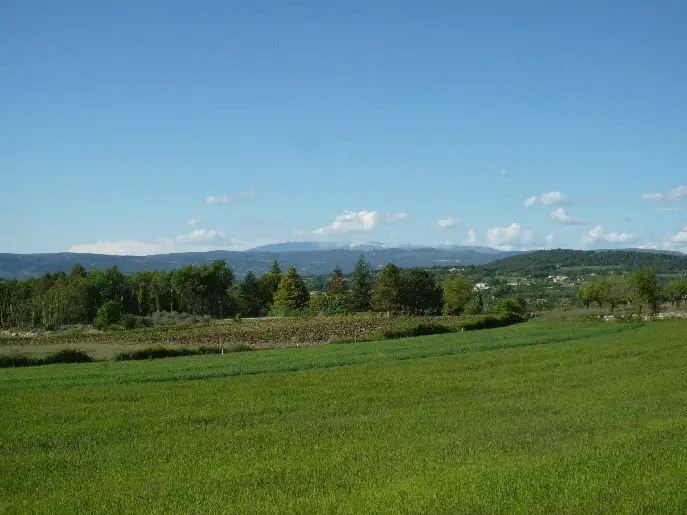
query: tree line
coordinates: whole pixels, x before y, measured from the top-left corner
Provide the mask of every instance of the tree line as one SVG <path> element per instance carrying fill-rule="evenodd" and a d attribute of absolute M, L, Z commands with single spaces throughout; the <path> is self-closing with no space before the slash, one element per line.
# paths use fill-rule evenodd
<path fill-rule="evenodd" d="M 259 277 L 249 271 L 241 281 L 237 281 L 231 268 L 222 259 L 198 266 L 188 265 L 172 271 L 149 271 L 126 275 L 116 267 L 86 272 L 83 266 L 77 264 L 69 273 L 59 272 L 25 280 L 0 280 L 0 327 L 38 327 L 50 329 L 73 324 L 93 324 L 97 327 L 105 327 L 122 323 L 126 328 L 149 324 L 151 315 L 162 312 L 177 313 L 222 318 L 239 316 L 252 317 L 310 312 L 316 314 L 336 314 L 371 311 L 414 314 L 447 314 L 458 315 L 466 311 L 477 314 L 484 311 L 483 299 L 473 291 L 473 284 L 466 278 L 450 277 L 440 285 L 428 271 L 421 269 L 402 270 L 390 263 L 376 276 L 361 254 L 351 275 L 345 277 L 338 265 L 326 282 L 323 292 L 309 292 L 304 280 L 292 265 L 284 274 L 276 259 L 269 272 Z"/>
<path fill-rule="evenodd" d="M 581 285 L 578 291 L 578 299 L 588 308 L 593 304 L 597 304 L 601 308 L 607 305 L 612 313 L 617 306 L 623 304 L 631 304 L 637 306 L 640 312 L 646 305 L 653 314 L 658 312 L 662 303 L 667 301 L 677 306 L 687 299 L 687 279 L 676 279 L 663 286 L 658 277 L 655 270 L 647 267 L 633 271 L 624 276 L 617 276 L 601 277 Z"/>

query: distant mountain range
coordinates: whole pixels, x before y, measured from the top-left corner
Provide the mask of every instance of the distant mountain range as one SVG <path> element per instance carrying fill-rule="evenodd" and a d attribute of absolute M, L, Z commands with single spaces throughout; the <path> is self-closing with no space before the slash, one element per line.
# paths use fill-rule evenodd
<path fill-rule="evenodd" d="M 288 242 L 263 245 L 249 250 L 254 251 L 277 252 L 315 251 L 316 250 L 354 250 L 359 252 L 392 249 L 412 250 L 423 249 L 432 249 L 452 251 L 473 251 L 486 254 L 499 254 L 503 252 L 493 248 L 480 246 L 438 245 L 425 245 L 409 244 L 387 243 L 371 241 L 355 243 L 319 242 L 305 241 L 307 242 Z"/>
<path fill-rule="evenodd" d="M 198 265 L 218 259 L 225 260 L 240 279 L 250 270 L 260 275 L 268 271 L 274 259 L 278 260 L 284 271 L 293 264 L 302 275 L 318 275 L 331 273 L 337 264 L 346 273 L 352 271 L 361 252 L 373 268 L 380 268 L 390 262 L 404 268 L 417 267 L 481 265 L 502 257 L 517 254 L 516 252 L 504 252 L 484 247 L 445 246 L 436 248 L 407 245 L 402 248 L 392 248 L 388 245 L 374 242 L 341 245 L 312 242 L 292 242 L 280 244 L 267 245 L 246 251 L 214 251 L 198 253 L 180 253 L 145 256 L 121 256 L 94 254 L 57 253 L 45 254 L 0 254 L 0 279 L 22 279 L 60 271 L 68 272 L 78 263 L 88 269 L 106 269 L 116 265 L 123 273 L 129 274 L 141 271 L 170 270 L 187 265 Z"/>
<path fill-rule="evenodd" d="M 687 254 L 638 249 L 582 251 L 561 249 L 525 252 L 506 252 L 487 247 L 450 245 L 434 247 L 411 245 L 392 245 L 376 242 L 345 244 L 314 242 L 290 242 L 262 246 L 246 251 L 215 251 L 196 253 L 180 253 L 145 256 L 121 256 L 94 254 L 57 253 L 45 254 L 0 254 L 0 279 L 23 279 L 61 271 L 68 272 L 78 263 L 88 269 L 106 269 L 116 265 L 123 273 L 129 274 L 141 271 L 171 270 L 187 265 L 200 265 L 218 259 L 225 260 L 240 280 L 250 269 L 260 276 L 267 272 L 276 258 L 284 271 L 293 264 L 302 275 L 319 275 L 331 273 L 338 264 L 346 274 L 351 272 L 361 253 L 375 270 L 391 262 L 402 268 L 419 267 L 447 267 L 475 265 L 484 265 L 504 271 L 517 271 L 525 273 L 552 271 L 561 267 L 600 266 L 619 265 L 625 268 L 639 266 L 652 266 L 663 273 L 687 270 Z"/>

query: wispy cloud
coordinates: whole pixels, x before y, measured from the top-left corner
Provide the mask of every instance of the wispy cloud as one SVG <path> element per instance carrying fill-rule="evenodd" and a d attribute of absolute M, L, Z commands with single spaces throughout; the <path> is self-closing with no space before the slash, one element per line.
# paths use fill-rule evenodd
<path fill-rule="evenodd" d="M 438 227 L 442 229 L 453 228 L 457 226 L 459 222 L 459 219 L 453 216 L 449 216 L 448 218 L 444 219 L 438 219 L 436 223 Z"/>
<path fill-rule="evenodd" d="M 205 197 L 204 202 L 211 205 L 215 204 L 216 205 L 228 204 L 234 201 L 238 198 L 250 198 L 254 197 L 258 194 L 255 189 L 251 189 L 234 196 L 222 195 L 210 195 Z"/>
<path fill-rule="evenodd" d="M 405 212 L 398 212 L 394 213 L 389 213 L 384 215 L 383 219 L 385 224 L 392 224 L 405 221 L 409 219 L 409 214 Z"/>
<path fill-rule="evenodd" d="M 563 205 L 568 203 L 568 197 L 564 193 L 557 191 L 552 191 L 538 196 L 536 195 L 528 197 L 524 200 L 524 205 L 528 207 L 532 206 L 538 203 L 545 205 Z"/>
<path fill-rule="evenodd" d="M 175 237 L 175 241 L 185 244 L 207 243 L 214 242 L 227 242 L 231 245 L 232 241 L 224 232 L 208 229 L 198 228 L 190 233 Z"/>
<path fill-rule="evenodd" d="M 561 207 L 556 210 L 551 212 L 550 215 L 551 220 L 567 225 L 584 225 L 589 223 L 586 220 L 568 215 L 564 208 Z"/>
<path fill-rule="evenodd" d="M 187 221 L 187 224 L 191 226 L 196 226 L 199 224 L 199 220 L 192 218 Z"/>
<path fill-rule="evenodd" d="M 99 240 L 94 243 L 82 243 L 72 245 L 68 252 L 119 255 L 146 255 L 163 254 L 179 252 L 199 252 L 215 250 L 246 250 L 262 244 L 274 243 L 278 241 L 270 238 L 259 238 L 251 240 L 242 240 L 231 238 L 225 232 L 213 229 L 198 228 L 188 233 L 170 237 L 166 236 L 146 239 Z"/>
<path fill-rule="evenodd" d="M 75 253 L 103 254 L 124 256 L 125 255 L 149 255 L 167 253 L 174 251 L 174 247 L 169 247 L 159 242 L 153 242 L 133 239 L 131 240 L 118 240 L 112 241 L 106 240 L 93 243 L 78 244 L 72 245 L 68 252 Z"/>
<path fill-rule="evenodd" d="M 675 188 L 664 192 L 658 192 L 646 193 L 641 195 L 641 199 L 648 201 L 677 201 L 687 197 L 687 185 L 680 185 Z"/>
<path fill-rule="evenodd" d="M 231 200 L 232 199 L 228 196 L 219 196 L 209 195 L 211 196 L 206 196 L 204 200 L 206 204 L 211 204 L 209 205 L 218 204 L 228 204 Z"/>
<path fill-rule="evenodd" d="M 586 244 L 590 244 L 607 243 L 616 244 L 631 243 L 636 241 L 639 239 L 638 235 L 631 233 L 619 233 L 615 232 L 607 233 L 600 224 L 592 229 L 585 235 L 582 238 L 582 242 Z"/>
<path fill-rule="evenodd" d="M 240 218 L 239 220 L 243 225 L 254 228 L 281 228 L 285 226 L 284 222 L 265 219 L 262 218 L 249 216 Z"/>

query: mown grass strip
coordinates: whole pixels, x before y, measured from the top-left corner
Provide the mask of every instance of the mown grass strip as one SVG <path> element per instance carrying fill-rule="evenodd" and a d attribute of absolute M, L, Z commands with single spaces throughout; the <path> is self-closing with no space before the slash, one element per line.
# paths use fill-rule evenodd
<path fill-rule="evenodd" d="M 368 363 L 388 362 L 468 353 L 494 349 L 538 345 L 582 340 L 606 335 L 639 330 L 641 324 L 603 324 L 581 325 L 520 324 L 504 328 L 485 331 L 458 333 L 409 339 L 324 345 L 315 347 L 275 349 L 218 356 L 196 356 L 171 360 L 155 360 L 150 363 L 133 362 L 117 363 L 96 363 L 66 367 L 46 367 L 21 374 L 7 369 L 4 375 L 0 374 L 0 388 L 17 389 L 24 388 L 71 387 L 101 384 L 192 380 L 320 369 Z"/>

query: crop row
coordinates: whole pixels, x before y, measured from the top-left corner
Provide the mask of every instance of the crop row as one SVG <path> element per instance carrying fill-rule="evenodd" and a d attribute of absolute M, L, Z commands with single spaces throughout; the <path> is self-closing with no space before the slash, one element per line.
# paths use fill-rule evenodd
<path fill-rule="evenodd" d="M 290 345 L 298 343 L 319 343 L 346 340 L 364 340 L 376 338 L 388 331 L 409 329 L 421 324 L 434 325 L 453 325 L 459 322 L 459 317 L 436 316 L 432 317 L 410 316 L 388 316 L 380 314 L 363 314 L 365 315 L 301 318 L 283 318 L 248 320 L 188 326 L 158 327 L 124 331 L 68 331 L 51 334 L 39 334 L 30 338 L 4 337 L 0 338 L 0 345 L 61 343 L 68 344 L 90 343 L 143 344 L 159 345 L 172 344 L 214 345 L 245 344 L 257 347 Z"/>

